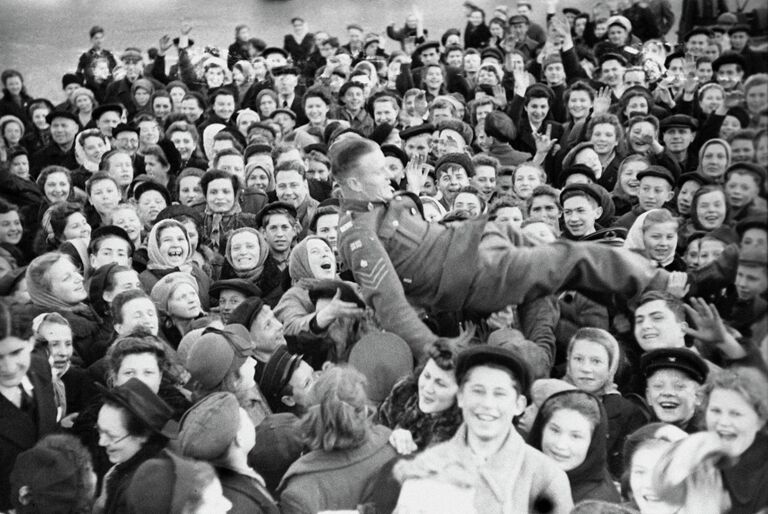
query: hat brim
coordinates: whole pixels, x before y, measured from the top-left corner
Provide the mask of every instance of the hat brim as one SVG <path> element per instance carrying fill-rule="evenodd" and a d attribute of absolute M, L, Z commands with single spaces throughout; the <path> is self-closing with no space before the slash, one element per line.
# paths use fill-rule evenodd
<path fill-rule="evenodd" d="M 139 413 L 126 399 L 121 396 L 116 394 L 111 390 L 105 386 L 97 382 L 96 383 L 97 390 L 101 393 L 103 397 L 107 398 L 119 404 L 138 418 L 148 427 L 154 432 L 170 439 L 174 439 L 177 438 L 179 431 L 179 424 L 175 420 L 171 419 L 159 430 L 152 426 L 152 423 Z"/>

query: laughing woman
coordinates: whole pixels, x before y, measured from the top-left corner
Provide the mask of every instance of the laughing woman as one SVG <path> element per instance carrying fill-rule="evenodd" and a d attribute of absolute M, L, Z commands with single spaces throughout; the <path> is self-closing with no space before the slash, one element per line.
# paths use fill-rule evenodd
<path fill-rule="evenodd" d="M 275 316 L 282 322 L 292 352 L 304 354 L 307 362 L 317 368 L 328 360 L 335 362 L 346 360 L 348 349 L 355 340 L 357 320 L 356 314 L 361 314 L 361 309 L 354 303 L 335 298 L 321 308 L 316 307 L 311 299 L 313 287 L 321 280 L 338 280 L 335 255 L 327 241 L 319 236 L 309 236 L 293 248 L 289 258 L 289 271 L 293 285 L 282 297 L 274 310 Z M 356 288 L 356 284 L 346 283 L 351 287 Z"/>
<path fill-rule="evenodd" d="M 448 341 L 438 340 L 427 351 L 428 358 L 425 364 L 414 371 L 412 375 L 398 382 L 378 410 L 378 422 L 392 429 L 390 442 L 399 454 L 405 455 L 422 450 L 434 444 L 451 439 L 464 419 L 456 401 L 458 386 L 455 375 L 456 353 Z"/>
<path fill-rule="evenodd" d="M 759 371 L 752 368 L 734 368 L 720 371 L 711 377 L 706 388 L 707 397 L 705 413 L 707 430 L 715 432 L 724 444 L 729 455 L 735 460 L 722 469 L 723 482 L 731 497 L 732 508 L 729 512 L 736 514 L 763 511 L 768 505 L 768 438 L 766 427 L 768 420 L 768 379 Z"/>
<path fill-rule="evenodd" d="M 165 219 L 155 224 L 150 232 L 147 241 L 148 262 L 147 267 L 139 276 L 143 288 L 147 293 L 151 292 L 158 281 L 169 274 L 181 271 L 187 273 L 195 279 L 202 305 L 207 309 L 208 293 L 210 278 L 204 274 L 197 264 L 191 258 L 190 243 L 188 234 L 183 224 L 175 220 Z"/>
<path fill-rule="evenodd" d="M 28 267 L 26 273 L 27 286 L 32 305 L 27 304 L 20 307 L 19 311 L 14 313 L 14 322 L 25 331 L 30 331 L 34 317 L 47 312 L 58 312 L 68 321 L 72 330 L 72 337 L 75 350 L 86 366 L 91 364 L 104 355 L 111 337 L 112 326 L 107 327 L 92 308 L 86 303 L 87 293 L 83 283 L 83 278 L 73 263 L 66 255 L 56 252 L 50 252 L 35 258 Z"/>

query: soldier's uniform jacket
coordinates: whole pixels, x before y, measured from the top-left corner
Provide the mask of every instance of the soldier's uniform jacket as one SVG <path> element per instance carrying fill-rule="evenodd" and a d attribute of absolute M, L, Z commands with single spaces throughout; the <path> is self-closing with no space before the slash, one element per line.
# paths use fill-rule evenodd
<path fill-rule="evenodd" d="M 437 338 L 421 321 L 406 300 L 406 296 L 417 305 L 452 311 L 460 309 L 473 279 L 474 263 L 486 219 L 464 222 L 461 229 L 436 223 L 427 223 L 422 214 L 420 200 L 410 193 L 399 193 L 390 203 L 347 200 L 342 201 L 342 216 L 339 222 L 339 251 L 343 262 L 352 272 L 368 303 L 373 306 L 384 328 L 393 331 L 406 340 L 417 354 Z M 469 230 L 467 224 L 474 225 Z"/>

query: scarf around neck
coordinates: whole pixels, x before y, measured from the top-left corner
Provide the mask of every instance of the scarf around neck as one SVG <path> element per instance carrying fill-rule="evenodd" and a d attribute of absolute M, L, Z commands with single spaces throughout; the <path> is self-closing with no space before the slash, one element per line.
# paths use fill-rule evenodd
<path fill-rule="evenodd" d="M 242 210 L 239 203 L 239 199 L 236 197 L 232 208 L 225 213 L 216 213 L 212 212 L 207 204 L 205 210 L 205 222 L 204 226 L 209 229 L 208 236 L 211 248 L 218 252 L 220 247 L 221 237 L 226 230 L 224 226 L 230 223 L 233 217 L 240 213 Z"/>

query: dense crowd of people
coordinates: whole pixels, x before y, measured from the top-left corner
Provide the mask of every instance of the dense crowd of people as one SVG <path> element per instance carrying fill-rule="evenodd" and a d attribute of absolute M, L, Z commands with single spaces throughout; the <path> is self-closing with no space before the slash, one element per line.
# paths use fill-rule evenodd
<path fill-rule="evenodd" d="M 597 3 L 591 13 L 546 1 L 546 23 L 534 23 L 530 1 L 492 11 L 465 1 L 465 27 L 431 27 L 418 10 L 380 35 L 352 22 L 340 39 L 295 17 L 282 45 L 261 40 L 240 24 L 227 51 L 198 40 L 189 24 L 148 49 L 107 50 L 103 27 L 90 28 L 90 47 L 61 79 L 62 101 L 35 97 L 21 70 L 3 70 L 0 111 L 0 513 L 458 513 L 768 513 L 768 56 L 755 42 L 757 27 L 715 2 L 685 1 L 679 21 L 666 0 Z"/>

